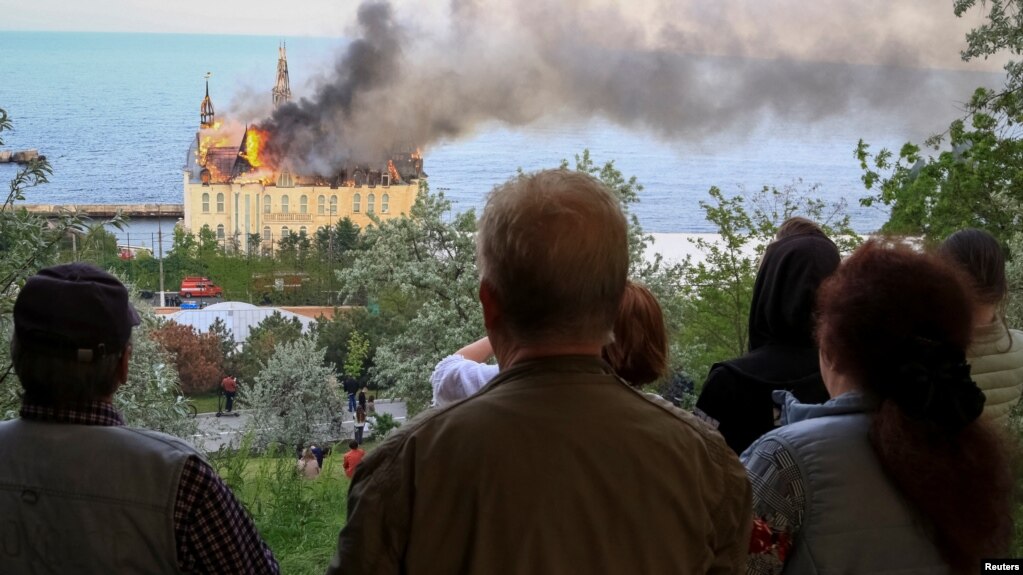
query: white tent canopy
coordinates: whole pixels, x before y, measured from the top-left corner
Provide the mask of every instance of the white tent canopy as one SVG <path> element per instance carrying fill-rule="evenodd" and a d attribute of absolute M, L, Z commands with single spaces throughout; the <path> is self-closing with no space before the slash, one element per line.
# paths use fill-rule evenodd
<path fill-rule="evenodd" d="M 248 337 L 253 328 L 275 313 L 279 313 L 286 319 L 297 318 L 302 324 L 302 331 L 306 333 L 315 320 L 287 311 L 270 307 L 260 307 L 242 302 L 222 302 L 200 309 L 181 310 L 163 317 L 177 323 L 191 326 L 200 332 L 207 332 L 218 317 L 231 331 L 237 346 L 243 343 Z"/>

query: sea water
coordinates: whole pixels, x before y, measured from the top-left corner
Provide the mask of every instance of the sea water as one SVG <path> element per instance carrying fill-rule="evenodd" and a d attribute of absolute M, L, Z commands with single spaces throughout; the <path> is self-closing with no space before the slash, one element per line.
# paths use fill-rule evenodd
<path fill-rule="evenodd" d="M 0 31 L 0 104 L 14 120 L 15 130 L 4 134 L 7 149 L 36 148 L 49 159 L 54 170 L 50 183 L 27 192 L 29 203 L 182 203 L 182 168 L 189 143 L 195 137 L 206 72 L 213 72 L 209 90 L 219 117 L 229 115 L 235 103 L 265 97 L 269 104 L 276 73 L 278 38 L 250 36 L 14 32 Z M 424 163 L 432 189 L 445 192 L 457 211 L 480 208 L 488 191 L 521 170 L 554 167 L 587 149 L 598 164 L 612 159 L 626 176 L 635 176 L 644 187 L 634 211 L 647 231 L 665 233 L 713 231 L 698 205 L 713 185 L 730 194 L 755 191 L 763 186 L 815 188 L 819 197 L 831 202 L 845 201 L 855 228 L 863 233 L 877 229 L 886 219 L 885 209 L 861 207 L 858 200 L 868 194 L 861 182 L 862 171 L 853 153 L 860 137 L 876 150 L 920 138 L 944 128 L 979 77 L 959 77 L 960 90 L 931 97 L 946 104 L 927 129 L 899 124 L 897 110 L 880 117 L 869 112 L 804 125 L 768 120 L 748 131 L 724 133 L 698 142 L 661 140 L 650 134 L 626 129 L 599 118 L 568 123 L 541 122 L 520 128 L 491 123 L 460 139 L 442 142 L 424 150 Z M 294 98 L 311 95 L 310 85 L 327 70 L 344 45 L 343 39 L 286 37 Z M 153 245 L 157 222 L 141 221 L 117 235 L 122 243 Z M 17 168 L 0 165 L 0 180 L 6 180 Z M 160 223 L 165 235 L 174 221 Z"/>

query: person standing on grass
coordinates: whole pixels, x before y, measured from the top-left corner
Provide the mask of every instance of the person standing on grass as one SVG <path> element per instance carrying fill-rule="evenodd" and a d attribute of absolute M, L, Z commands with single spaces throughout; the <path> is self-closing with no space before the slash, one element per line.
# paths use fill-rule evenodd
<path fill-rule="evenodd" d="M 220 383 L 226 398 L 225 411 L 228 412 L 232 412 L 234 400 L 237 392 L 238 386 L 236 377 L 227 374 Z"/>
<path fill-rule="evenodd" d="M 360 446 L 359 441 L 353 440 L 348 443 L 349 451 L 345 453 L 343 460 L 343 466 L 345 474 L 349 478 L 353 477 L 357 467 L 365 455 L 365 451 Z"/>
<path fill-rule="evenodd" d="M 361 445 L 363 441 L 363 434 L 365 429 L 367 418 L 365 409 L 361 406 L 356 408 L 354 430 L 355 436 L 355 440 Z"/>
<path fill-rule="evenodd" d="M 354 413 L 356 406 L 356 394 L 359 389 L 358 381 L 349 375 L 345 375 L 343 378 L 343 389 L 347 395 L 348 399 L 348 410 L 350 413 Z"/>
<path fill-rule="evenodd" d="M 367 406 L 367 399 L 366 388 L 362 388 L 358 393 L 357 400 L 358 406 L 365 410 L 366 410 Z"/>
<path fill-rule="evenodd" d="M 148 430 L 128 427 L 112 404 L 115 393 L 127 382 L 132 347 L 130 334 L 141 319 L 129 303 L 127 290 L 116 278 L 90 265 L 78 263 L 45 268 L 26 282 L 16 300 L 13 313 L 12 363 L 23 390 L 20 419 L 0 423 L 0 534 L 4 543 L 0 556 L 0 573 L 64 573 L 87 574 L 132 573 L 279 573 L 278 564 L 243 507 L 201 454 L 179 438 Z"/>
<path fill-rule="evenodd" d="M 752 519 L 751 493 L 744 469 L 719 435 L 692 415 L 648 397 L 618 377 L 600 355 L 609 341 L 625 287 L 629 260 L 626 221 L 615 195 L 593 176 L 568 170 L 552 170 L 515 177 L 490 193 L 476 236 L 484 324 L 501 371 L 483 390 L 444 409 L 428 411 L 401 427 L 364 459 L 349 489 L 347 519 L 327 574 L 500 575 L 516 573 L 736 573 L 745 565 Z"/>

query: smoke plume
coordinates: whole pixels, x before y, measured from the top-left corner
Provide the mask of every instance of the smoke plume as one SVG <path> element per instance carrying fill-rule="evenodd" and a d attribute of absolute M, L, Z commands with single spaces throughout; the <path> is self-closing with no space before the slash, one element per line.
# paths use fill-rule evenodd
<path fill-rule="evenodd" d="M 630 3 L 627 8 L 614 2 L 521 0 L 502 3 L 473 0 L 452 0 L 444 23 L 429 25 L 407 6 L 404 14 L 385 1 L 368 1 L 359 6 L 355 36 L 313 94 L 281 107 L 260 126 L 272 132 L 273 153 L 321 173 L 330 173 L 346 160 L 367 161 L 385 158 L 396 143 L 410 142 L 425 149 L 437 142 L 467 135 L 492 121 L 514 126 L 600 117 L 622 126 L 643 130 L 660 139 L 697 142 L 716 134 L 749 132 L 769 120 L 808 123 L 855 114 L 927 130 L 940 130 L 934 107 L 968 99 L 968 90 L 994 78 L 991 73 L 948 72 L 949 68 L 964 68 L 957 55 L 971 22 L 957 21 L 950 8 L 926 0 L 837 2 L 720 0 Z"/>

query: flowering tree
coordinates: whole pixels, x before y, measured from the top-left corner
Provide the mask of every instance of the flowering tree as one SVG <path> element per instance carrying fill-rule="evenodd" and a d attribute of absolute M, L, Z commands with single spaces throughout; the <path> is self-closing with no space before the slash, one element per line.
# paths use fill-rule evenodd
<path fill-rule="evenodd" d="M 344 406 L 333 371 L 324 365 L 324 349 L 318 348 L 314 336 L 306 335 L 292 341 L 278 344 L 249 388 L 242 388 L 242 393 L 254 412 L 248 427 L 260 445 L 269 445 L 276 442 L 289 446 L 341 439 L 341 416 Z"/>

